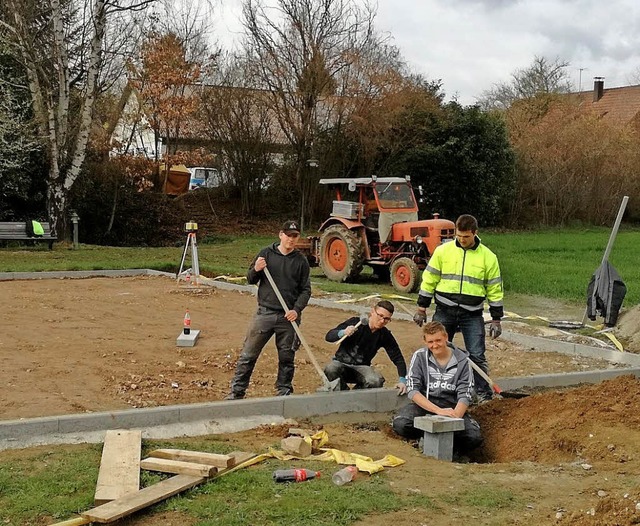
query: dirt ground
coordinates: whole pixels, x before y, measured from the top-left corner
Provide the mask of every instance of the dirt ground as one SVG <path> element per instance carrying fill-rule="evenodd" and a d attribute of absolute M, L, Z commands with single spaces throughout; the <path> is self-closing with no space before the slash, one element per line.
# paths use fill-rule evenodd
<path fill-rule="evenodd" d="M 0 392 L 0 418 L 7 419 L 221 400 L 227 393 L 248 324 L 256 308 L 256 300 L 251 294 L 220 290 L 209 287 L 189 288 L 165 277 L 133 277 L 10 281 L 0 283 L 0 307 L 3 313 L 3 330 L 0 334 L 0 352 L 3 357 L 3 388 Z M 606 368 L 610 366 L 607 362 L 571 357 L 553 353 L 530 353 L 501 339 L 489 342 L 487 354 L 494 377 L 512 376 Z M 309 306 L 303 313 L 302 331 L 322 367 L 335 353 L 335 346 L 324 341 L 325 332 L 353 314 L 342 311 Z M 273 396 L 277 365 L 275 347 L 270 341 L 259 360 L 246 396 Z M 294 387 L 297 393 L 313 392 L 323 384 L 302 348 L 297 354 Z M 397 338 L 407 360 L 421 344 L 420 331 L 413 323 L 394 319 L 389 327 Z M 181 332 L 184 313 L 189 308 L 193 328 L 202 330 L 196 347 L 176 347 L 176 339 Z M 374 362 L 392 387 L 398 372 L 382 350 Z"/>
<path fill-rule="evenodd" d="M 194 292 L 160 276 L 138 278 L 24 281 L 0 282 L 0 303 L 4 321 L 0 339 L 0 352 L 3 358 L 0 410 L 3 419 L 219 400 L 226 394 L 249 320 L 255 308 L 255 298 L 249 294 L 204 288 Z M 374 526 L 398 523 L 434 526 L 469 523 L 490 524 L 632 525 L 640 523 L 640 405 L 640 380 L 626 376 L 593 386 L 541 393 L 524 398 L 496 400 L 471 410 L 483 428 L 486 445 L 467 463 L 446 463 L 423 457 L 415 447 L 393 435 L 387 416 L 367 417 L 367 422 L 341 422 L 327 417 L 299 424 L 328 431 L 332 447 L 379 458 L 390 453 L 408 461 L 402 466 L 386 469 L 384 475 L 395 492 L 426 497 L 435 503 L 432 514 L 417 517 L 415 508 L 367 518 L 360 523 Z M 495 377 L 606 368 L 608 363 L 548 353 L 531 353 L 500 339 L 489 343 L 488 356 Z M 340 311 L 310 307 L 304 311 L 302 330 L 321 364 L 329 361 L 336 347 L 323 341 L 325 332 L 349 315 Z M 285 436 L 289 426 L 275 425 L 227 436 L 240 449 L 262 452 Z M 275 349 L 270 343 L 257 363 L 248 397 L 272 395 L 276 372 Z M 296 358 L 295 392 L 313 392 L 322 384 L 302 348 Z M 420 333 L 413 323 L 395 320 L 390 325 L 407 359 L 420 344 Z M 123 523 L 134 525 L 162 524 L 187 526 L 193 522 L 178 513 L 143 513 Z M 186 307 L 190 310 L 193 328 L 203 331 L 195 348 L 175 347 Z M 396 370 L 382 351 L 375 362 L 391 385 L 396 378 Z M 469 496 L 504 494 L 504 504 L 487 506 Z"/>

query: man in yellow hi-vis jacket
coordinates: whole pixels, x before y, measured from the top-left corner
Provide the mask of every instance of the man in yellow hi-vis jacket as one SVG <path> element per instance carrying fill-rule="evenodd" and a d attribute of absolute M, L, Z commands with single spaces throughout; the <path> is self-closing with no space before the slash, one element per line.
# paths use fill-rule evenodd
<path fill-rule="evenodd" d="M 488 373 L 488 363 L 485 356 L 485 327 L 483 313 L 485 298 L 488 302 L 491 319 L 489 331 L 492 338 L 496 338 L 502 333 L 500 320 L 504 316 L 502 279 L 496 255 L 482 243 L 477 235 L 478 227 L 477 219 L 470 215 L 461 215 L 456 222 L 456 241 L 442 244 L 436 248 L 423 274 L 417 303 L 418 307 L 413 321 L 421 327 L 427 320 L 426 310 L 434 299 L 436 306 L 433 320 L 441 322 L 446 328 L 449 341 L 453 340 L 454 334 L 458 330 L 462 333 L 467 351 L 471 359 L 479 368 Z M 476 391 L 479 401 L 492 398 L 492 387 L 479 375 L 474 371 Z"/>

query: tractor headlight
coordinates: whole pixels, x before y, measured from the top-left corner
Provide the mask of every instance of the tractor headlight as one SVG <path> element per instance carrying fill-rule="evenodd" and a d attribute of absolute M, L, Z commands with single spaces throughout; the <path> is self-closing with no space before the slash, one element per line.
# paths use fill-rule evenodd
<path fill-rule="evenodd" d="M 414 242 L 417 244 L 421 244 L 423 243 L 423 239 L 420 235 L 416 235 L 414 238 Z"/>

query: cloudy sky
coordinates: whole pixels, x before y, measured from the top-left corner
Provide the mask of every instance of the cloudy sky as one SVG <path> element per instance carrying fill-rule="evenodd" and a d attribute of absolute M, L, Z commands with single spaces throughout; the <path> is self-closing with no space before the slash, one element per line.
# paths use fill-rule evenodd
<path fill-rule="evenodd" d="M 511 72 L 528 67 L 536 55 L 545 57 L 552 61 L 557 57 L 570 63 L 568 71 L 577 91 L 580 81 L 583 90 L 592 89 L 594 76 L 605 76 L 605 88 L 640 83 L 640 0 L 379 0 L 376 23 L 379 32 L 389 33 L 412 69 L 432 79 L 441 79 L 447 98 L 455 97 L 463 104 L 471 104 L 495 82 L 509 82 Z M 222 10 L 217 10 L 216 32 L 222 44 L 229 45 L 240 30 L 240 0 L 222 0 Z"/>

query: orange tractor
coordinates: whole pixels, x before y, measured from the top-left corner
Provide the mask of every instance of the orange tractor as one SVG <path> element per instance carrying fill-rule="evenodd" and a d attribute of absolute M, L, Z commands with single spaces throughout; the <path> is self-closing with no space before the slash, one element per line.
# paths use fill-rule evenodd
<path fill-rule="evenodd" d="M 320 184 L 336 186 L 336 198 L 331 215 L 319 228 L 320 236 L 312 236 L 300 240 L 298 247 L 307 257 L 312 266 L 320 266 L 328 279 L 344 282 L 354 280 L 361 272 L 364 265 L 369 265 L 379 278 L 386 281 L 390 278 L 393 286 L 397 291 L 405 293 L 416 291 L 419 286 L 421 275 L 434 249 L 443 242 L 454 238 L 455 226 L 453 222 L 440 218 L 435 213 L 433 219 L 418 220 L 418 207 L 409 178 L 372 176 L 368 178 L 348 178 L 320 179 Z"/>

